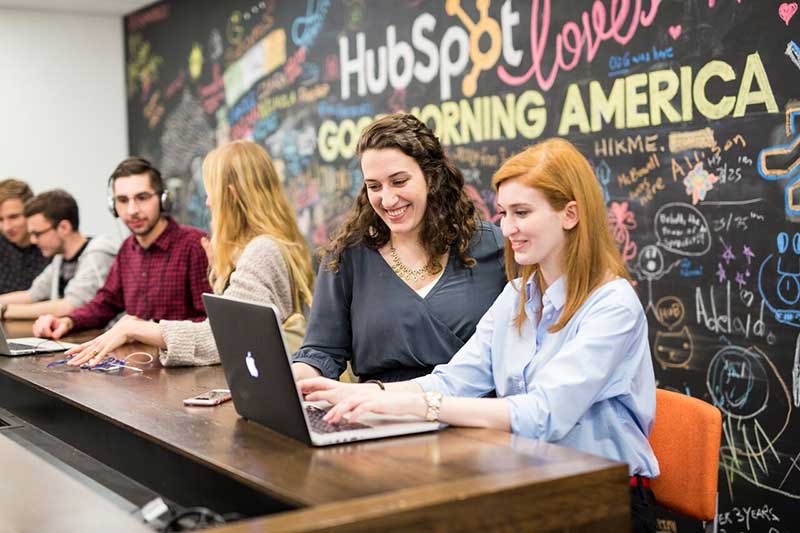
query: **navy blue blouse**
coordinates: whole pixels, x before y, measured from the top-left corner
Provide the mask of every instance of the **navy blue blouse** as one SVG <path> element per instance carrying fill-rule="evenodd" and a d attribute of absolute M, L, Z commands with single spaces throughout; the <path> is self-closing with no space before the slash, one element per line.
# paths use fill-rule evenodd
<path fill-rule="evenodd" d="M 303 346 L 293 357 L 293 362 L 303 362 L 316 368 L 326 377 L 338 379 L 350 360 L 354 372 L 361 380 L 378 379 L 385 381 L 405 380 L 430 373 L 437 364 L 448 362 L 473 334 L 480 319 L 501 292 L 507 281 L 504 270 L 503 241 L 499 228 L 483 221 L 476 233 L 468 255 L 478 262 L 472 269 L 462 265 L 453 251 L 442 275 L 424 299 L 396 274 L 377 251 L 359 244 L 344 251 L 336 273 L 326 270 L 324 261 L 319 270 L 309 322 Z"/>

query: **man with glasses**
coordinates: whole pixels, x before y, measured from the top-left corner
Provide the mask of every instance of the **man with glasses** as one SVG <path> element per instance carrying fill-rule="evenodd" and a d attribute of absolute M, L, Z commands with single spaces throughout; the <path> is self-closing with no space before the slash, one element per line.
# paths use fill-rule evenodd
<path fill-rule="evenodd" d="M 79 232 L 79 212 L 77 204 L 73 197 L 65 191 L 57 189 L 37 195 L 25 204 L 24 215 L 27 220 L 27 232 L 32 243 L 37 245 L 44 257 L 52 258 L 52 262 L 34 280 L 29 289 L 0 295 L 0 319 L 31 319 L 46 314 L 65 316 L 93 298 L 100 287 L 104 284 L 118 247 L 112 240 L 103 236 L 85 237 Z"/>
<path fill-rule="evenodd" d="M 10 178 L 0 181 L 0 294 L 16 291 L 23 290 L 29 287 L 34 279 L 47 265 L 50 260 L 43 256 L 37 247 L 31 244 L 28 233 L 24 213 L 24 203 L 34 195 L 27 184 L 19 180 Z"/>
<path fill-rule="evenodd" d="M 145 159 L 133 157 L 121 162 L 110 176 L 108 208 L 114 216 L 120 218 L 132 233 L 122 244 L 105 283 L 92 300 L 63 317 L 47 314 L 40 317 L 33 326 L 34 335 L 57 339 L 71 331 L 102 328 L 121 312 L 147 320 L 203 320 L 206 316 L 201 297 L 202 293 L 211 291 L 207 278 L 208 260 L 200 240 L 205 234 L 198 229 L 180 225 L 167 215 L 170 208 L 169 197 L 159 171 Z"/>

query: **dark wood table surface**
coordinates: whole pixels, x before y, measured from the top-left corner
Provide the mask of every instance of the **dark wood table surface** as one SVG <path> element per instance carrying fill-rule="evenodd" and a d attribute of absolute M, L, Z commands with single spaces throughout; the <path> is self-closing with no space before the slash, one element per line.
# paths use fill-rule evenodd
<path fill-rule="evenodd" d="M 185 407 L 181 400 L 213 388 L 227 387 L 221 366 L 167 369 L 156 362 L 141 366 L 143 373 L 125 370 L 116 375 L 46 367 L 62 355 L 10 358 L 0 357 L 0 373 L 191 460 L 299 510 L 227 526 L 224 531 L 297 530 L 362 530 L 397 527 L 407 529 L 450 521 L 453 528 L 481 530 L 493 527 L 520 525 L 540 530 L 558 530 L 565 525 L 593 524 L 593 531 L 624 531 L 628 523 L 627 469 L 624 465 L 564 448 L 489 430 L 450 428 L 436 433 L 320 448 L 308 447 L 238 417 L 231 401 L 215 407 Z M 4 326 L 10 337 L 30 335 L 30 324 L 7 322 Z M 477 519 L 476 512 L 484 509 L 487 515 Z"/>

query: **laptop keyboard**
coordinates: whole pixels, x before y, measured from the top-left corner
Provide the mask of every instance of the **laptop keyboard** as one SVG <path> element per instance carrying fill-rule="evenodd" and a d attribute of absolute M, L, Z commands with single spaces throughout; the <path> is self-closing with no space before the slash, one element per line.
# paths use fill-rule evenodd
<path fill-rule="evenodd" d="M 307 405 L 305 408 L 312 430 L 318 433 L 332 433 L 350 430 L 366 429 L 371 427 L 360 423 L 350 423 L 344 422 L 336 424 L 331 424 L 322 420 L 327 411 L 312 405 Z"/>

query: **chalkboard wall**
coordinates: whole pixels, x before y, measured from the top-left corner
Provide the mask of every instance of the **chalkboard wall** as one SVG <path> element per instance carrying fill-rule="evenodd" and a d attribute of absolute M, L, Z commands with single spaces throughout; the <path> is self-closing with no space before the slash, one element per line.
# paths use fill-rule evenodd
<path fill-rule="evenodd" d="M 250 138 L 264 145 L 276 162 L 310 243 L 321 245 L 361 185 L 360 169 L 353 157 L 358 133 L 374 116 L 398 110 L 411 111 L 432 126 L 466 176 L 469 192 L 486 218 L 496 220 L 490 176 L 504 158 L 539 139 L 559 135 L 571 139 L 590 160 L 605 194 L 609 220 L 648 315 L 658 385 L 715 403 L 725 414 L 720 473 L 720 526 L 725 532 L 796 532 L 800 489 L 800 330 L 800 104 L 794 101 L 800 82 L 797 4 L 768 0 L 542 0 L 510 1 L 339 0 L 255 1 L 175 0 L 155 4 L 124 18 L 130 151 L 158 163 L 178 199 L 177 217 L 186 222 L 207 226 L 200 168 L 204 153 L 230 139 Z M 676 531 L 679 524 L 662 520 L 661 530 Z"/>

